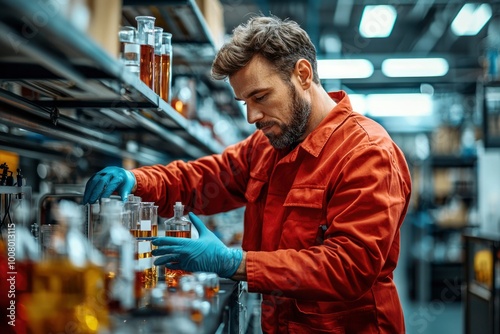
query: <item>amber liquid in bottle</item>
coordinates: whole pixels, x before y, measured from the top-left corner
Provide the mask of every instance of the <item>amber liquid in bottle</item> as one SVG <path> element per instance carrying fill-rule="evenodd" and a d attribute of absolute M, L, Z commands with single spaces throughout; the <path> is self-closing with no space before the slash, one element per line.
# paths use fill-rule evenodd
<path fill-rule="evenodd" d="M 171 63 L 171 58 L 169 54 L 162 54 L 161 57 L 161 63 L 162 63 L 161 67 L 162 73 L 161 77 L 162 77 L 161 83 L 160 96 L 165 102 L 169 103 L 170 87 L 171 78 L 170 77 L 171 75 L 170 70 L 171 72 L 171 68 L 170 61 Z"/>
<path fill-rule="evenodd" d="M 182 238 L 191 238 L 191 231 L 165 231 L 165 236 L 179 237 Z"/>
<path fill-rule="evenodd" d="M 171 287 L 176 288 L 178 287 L 180 278 L 185 275 L 189 274 L 189 272 L 182 270 L 174 270 L 166 268 L 165 269 L 165 282 L 166 280 L 168 286 Z M 165 231 L 165 236 L 177 237 L 186 238 L 191 238 L 191 231 L 174 231 L 170 230 L 172 231 Z"/>
<path fill-rule="evenodd" d="M 142 44 L 140 46 L 140 78 L 149 88 L 154 89 L 154 79 L 155 81 L 154 72 L 154 48 L 152 45 Z"/>

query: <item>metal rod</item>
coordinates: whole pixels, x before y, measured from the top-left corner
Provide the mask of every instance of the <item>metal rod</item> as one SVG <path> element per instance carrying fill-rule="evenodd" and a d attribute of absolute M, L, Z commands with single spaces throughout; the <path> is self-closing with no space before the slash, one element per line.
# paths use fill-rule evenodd
<path fill-rule="evenodd" d="M 6 104 L 12 106 L 16 110 L 20 109 L 44 119 L 49 119 L 51 111 L 49 108 L 43 108 L 32 102 L 15 94 L 5 90 L 0 89 L 0 102 L 4 102 Z M 85 135 L 86 136 L 91 136 L 97 138 L 101 141 L 105 141 L 116 146 L 120 144 L 120 139 L 115 136 L 107 135 L 100 132 L 84 126 L 80 123 L 63 117 L 60 117 L 57 121 L 58 124 Z M 57 127 L 51 131 L 57 131 Z"/>

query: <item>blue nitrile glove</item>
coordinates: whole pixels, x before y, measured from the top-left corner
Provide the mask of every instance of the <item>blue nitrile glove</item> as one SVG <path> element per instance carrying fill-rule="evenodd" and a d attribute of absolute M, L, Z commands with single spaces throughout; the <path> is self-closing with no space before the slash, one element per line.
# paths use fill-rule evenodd
<path fill-rule="evenodd" d="M 112 167 L 107 167 L 97 173 L 90 178 L 86 185 L 83 198 L 83 204 L 91 203 L 95 203 L 98 199 L 110 197 L 116 190 L 123 200 L 125 200 L 131 192 L 135 185 L 136 181 L 135 177 L 133 173 L 122 168 L 111 166 Z"/>
<path fill-rule="evenodd" d="M 159 237 L 152 241 L 153 245 L 160 247 L 152 251 L 153 256 L 164 255 L 155 260 L 154 265 L 161 265 L 165 264 L 167 268 L 176 270 L 180 269 L 192 272 L 200 271 L 217 273 L 220 277 L 229 278 L 233 276 L 238 268 L 242 260 L 243 254 L 242 250 L 238 249 L 228 248 L 216 235 L 211 232 L 197 216 L 190 212 L 188 216 L 199 233 L 199 239 L 182 238 L 172 237 Z"/>

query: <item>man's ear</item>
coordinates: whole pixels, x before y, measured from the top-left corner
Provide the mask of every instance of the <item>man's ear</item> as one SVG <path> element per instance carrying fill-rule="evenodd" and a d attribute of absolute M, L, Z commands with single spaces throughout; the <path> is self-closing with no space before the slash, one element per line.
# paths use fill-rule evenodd
<path fill-rule="evenodd" d="M 310 86 L 312 82 L 313 78 L 313 72 L 312 67 L 309 61 L 305 59 L 301 58 L 296 62 L 294 70 L 294 74 L 297 78 L 297 80 L 300 85 L 303 89 L 308 89 Z"/>

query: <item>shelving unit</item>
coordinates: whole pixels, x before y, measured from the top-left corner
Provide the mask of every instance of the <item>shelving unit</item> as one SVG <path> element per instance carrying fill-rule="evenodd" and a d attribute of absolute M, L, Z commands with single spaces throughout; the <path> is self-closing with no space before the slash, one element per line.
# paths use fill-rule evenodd
<path fill-rule="evenodd" d="M 443 291 L 450 291 L 450 286 L 454 287 L 452 299 L 457 302 L 461 301 L 460 287 L 463 283 L 464 249 L 462 235 L 477 228 L 476 222 L 471 219 L 471 212 L 477 209 L 477 191 L 476 156 L 448 156 L 436 155 L 431 157 L 423 164 L 425 183 L 423 188 L 422 203 L 418 213 L 412 221 L 413 248 L 412 265 L 412 278 L 410 295 L 416 300 L 427 301 L 435 299 L 441 299 Z"/>
<path fill-rule="evenodd" d="M 77 146 L 98 165 L 99 156 L 113 157 L 118 159 L 129 158 L 141 164 L 165 163 L 173 159 L 192 159 L 208 154 L 221 152 L 223 148 L 198 121 L 185 119 L 136 77 L 126 71 L 121 64 L 107 53 L 85 34 L 77 29 L 52 8 L 42 7 L 43 3 L 26 0 L 1 0 L 2 8 L 0 16 L 0 149 L 20 151 L 34 155 L 41 154 L 62 158 Z M 162 21 L 171 23 L 170 29 L 175 31 L 173 42 L 174 48 L 174 71 L 183 71 L 189 68 L 189 72 L 201 76 L 206 75 L 209 70 L 209 61 L 215 54 L 215 49 L 200 12 L 192 0 L 156 2 L 158 6 L 137 6 L 138 2 L 124 1 L 123 14 L 124 20 L 136 11 L 144 13 L 146 9 L 162 15 Z M 233 118 L 242 117 L 241 112 L 234 106 L 224 106 L 233 112 Z M 186 24 L 190 25 L 190 34 L 180 34 Z"/>

